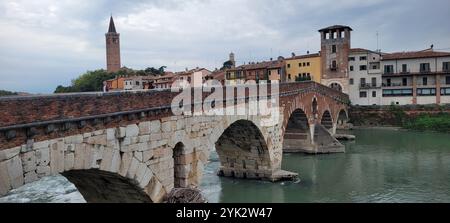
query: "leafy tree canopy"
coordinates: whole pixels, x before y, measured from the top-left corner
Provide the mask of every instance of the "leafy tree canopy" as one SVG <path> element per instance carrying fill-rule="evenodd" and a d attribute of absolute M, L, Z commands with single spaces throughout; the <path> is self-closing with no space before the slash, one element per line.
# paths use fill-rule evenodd
<path fill-rule="evenodd" d="M 64 86 L 60 85 L 55 89 L 55 93 L 83 92 L 101 91 L 103 86 L 103 82 L 110 79 L 113 79 L 119 76 L 125 76 L 123 77 L 134 76 L 146 76 L 151 75 L 156 76 L 164 74 L 166 66 L 163 66 L 157 69 L 153 67 L 146 68 L 145 70 L 135 70 L 125 67 L 116 72 L 108 72 L 102 69 L 93 71 L 88 71 L 77 78 L 73 80 L 70 86 Z"/>
<path fill-rule="evenodd" d="M 18 95 L 18 93 L 17 92 L 13 92 L 4 90 L 0 90 L 0 97 L 3 96 L 7 96 Z"/>

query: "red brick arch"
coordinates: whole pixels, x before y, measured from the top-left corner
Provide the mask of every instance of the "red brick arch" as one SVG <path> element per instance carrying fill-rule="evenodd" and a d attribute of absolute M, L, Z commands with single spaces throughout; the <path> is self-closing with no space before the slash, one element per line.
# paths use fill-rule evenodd
<path fill-rule="evenodd" d="M 282 137 L 284 137 L 285 130 L 286 130 L 289 119 L 295 110 L 301 109 L 307 116 L 308 120 L 308 124 L 320 123 L 322 119 L 323 114 L 327 111 L 330 113 L 333 123 L 336 124 L 338 119 L 337 118 L 341 110 L 344 110 L 348 115 L 347 109 L 347 105 L 341 102 L 336 101 L 335 99 L 326 95 L 320 94 L 316 92 L 309 92 L 305 93 L 299 94 L 292 98 L 290 96 L 287 101 L 284 97 L 280 103 L 284 110 L 283 114 L 282 133 Z M 315 117 L 312 110 L 312 106 L 314 98 L 316 98 L 318 104 L 317 119 Z"/>

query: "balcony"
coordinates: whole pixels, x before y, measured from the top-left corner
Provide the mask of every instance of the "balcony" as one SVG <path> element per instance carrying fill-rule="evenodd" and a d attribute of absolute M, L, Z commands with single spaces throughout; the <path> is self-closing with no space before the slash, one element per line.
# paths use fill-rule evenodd
<path fill-rule="evenodd" d="M 373 83 L 371 84 L 367 83 L 363 83 L 361 84 L 360 84 L 359 88 L 362 89 L 377 89 L 381 88 L 381 85 L 373 84 Z"/>
<path fill-rule="evenodd" d="M 412 72 L 408 71 L 396 73 L 391 72 L 389 73 L 384 72 L 382 75 L 383 77 L 387 77 L 404 76 L 412 76 L 429 75 L 445 75 L 450 74 L 450 70 L 443 70 L 435 72 L 436 71 L 425 70 L 421 70 L 423 71 L 416 72 Z"/>
<path fill-rule="evenodd" d="M 405 85 L 401 83 L 392 83 L 388 84 L 386 83 L 382 83 L 382 88 L 385 89 L 394 89 L 411 88 L 412 86 L 412 84 L 407 84 Z"/>

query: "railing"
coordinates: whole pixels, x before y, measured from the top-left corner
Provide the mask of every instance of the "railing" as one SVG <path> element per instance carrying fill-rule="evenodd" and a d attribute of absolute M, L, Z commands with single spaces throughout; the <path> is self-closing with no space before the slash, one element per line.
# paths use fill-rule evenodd
<path fill-rule="evenodd" d="M 373 84 L 366 83 L 362 83 L 361 85 L 360 83 L 360 89 L 374 89 L 381 88 L 381 85 Z"/>
<path fill-rule="evenodd" d="M 384 76 L 405 76 L 420 75 L 443 74 L 450 74 L 450 71 L 448 70 L 436 71 L 425 70 L 417 72 L 406 71 L 402 71 L 397 73 L 393 72 L 392 73 L 388 72 L 385 72 L 381 75 Z"/>

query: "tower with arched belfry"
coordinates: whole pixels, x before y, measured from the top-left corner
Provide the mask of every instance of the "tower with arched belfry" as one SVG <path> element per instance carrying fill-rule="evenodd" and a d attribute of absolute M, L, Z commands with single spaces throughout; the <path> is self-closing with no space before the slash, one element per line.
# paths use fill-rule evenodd
<path fill-rule="evenodd" d="M 107 67 L 107 71 L 110 72 L 114 72 L 118 71 L 121 67 L 120 54 L 120 42 L 119 33 L 116 32 L 115 25 L 112 17 L 111 15 L 108 32 L 105 34 L 106 40 L 106 51 Z"/>

